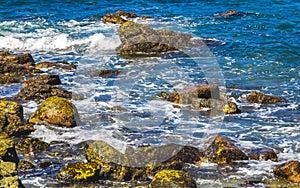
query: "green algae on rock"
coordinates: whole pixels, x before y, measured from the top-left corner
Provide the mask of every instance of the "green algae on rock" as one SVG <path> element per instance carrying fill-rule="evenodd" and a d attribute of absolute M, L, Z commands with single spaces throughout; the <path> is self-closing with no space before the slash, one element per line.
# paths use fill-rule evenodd
<path fill-rule="evenodd" d="M 76 107 L 69 101 L 63 98 L 55 96 L 54 96 L 45 100 L 40 106 L 34 114 L 30 117 L 29 122 L 32 123 L 46 123 L 60 126 L 65 127 L 74 127 L 78 125 L 79 123 L 79 116 Z"/>
<path fill-rule="evenodd" d="M 164 187 L 173 188 L 196 188 L 196 182 L 192 179 L 188 173 L 182 171 L 176 170 L 162 170 L 155 175 L 150 185 L 150 188 L 166 188 Z"/>
<path fill-rule="evenodd" d="M 281 178 L 288 180 L 292 182 L 300 183 L 300 162 L 298 161 L 289 161 L 287 162 L 275 167 L 274 170 L 273 169 L 275 175 Z"/>
<path fill-rule="evenodd" d="M 230 164 L 238 160 L 248 160 L 248 159 L 247 155 L 229 141 L 222 137 L 218 135 L 213 138 L 213 142 L 211 144 L 206 150 L 206 157 L 207 157 L 209 161 L 220 164 Z"/>

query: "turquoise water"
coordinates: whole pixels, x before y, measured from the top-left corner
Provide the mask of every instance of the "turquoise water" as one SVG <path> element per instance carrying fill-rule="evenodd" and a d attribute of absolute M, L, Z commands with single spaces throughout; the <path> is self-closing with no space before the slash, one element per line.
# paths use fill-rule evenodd
<path fill-rule="evenodd" d="M 124 144 L 161 144 L 175 141 L 179 143 L 195 143 L 199 140 L 204 139 L 209 135 L 218 133 L 231 139 L 244 150 L 259 147 L 270 147 L 278 152 L 280 163 L 289 160 L 300 160 L 299 128 L 300 124 L 300 74 L 300 1 L 263 0 L 259 1 L 167 1 L 93 1 L 9 1 L 1 2 L 0 13 L 0 50 L 7 50 L 14 53 L 30 52 L 36 62 L 64 60 L 75 63 L 78 67 L 77 71 L 62 72 L 53 70 L 49 71 L 60 75 L 64 88 L 83 95 L 85 100 L 74 102 L 80 114 L 82 125 L 71 130 L 51 130 L 42 125 L 36 126 L 37 131 L 31 135 L 49 142 L 56 140 L 67 141 L 72 144 L 91 139 L 102 139 L 112 144 L 117 148 L 122 148 Z M 243 113 L 239 115 L 224 116 L 217 119 L 174 109 L 172 105 L 155 100 L 155 95 L 162 90 L 172 91 L 175 86 L 204 83 L 209 75 L 203 74 L 204 64 L 190 64 L 188 59 L 149 58 L 125 59 L 117 55 L 115 48 L 121 43 L 117 34 L 118 25 L 104 24 L 101 19 L 108 11 L 113 13 L 119 10 L 134 12 L 141 16 L 145 15 L 154 18 L 149 20 L 135 19 L 135 21 L 147 24 L 155 28 L 167 29 L 191 34 L 195 37 L 210 38 L 213 43 L 208 48 L 213 56 L 224 85 L 229 96 L 238 103 Z M 249 179 L 257 177 L 272 179 L 271 167 L 278 163 L 264 162 L 258 163 L 250 162 L 247 169 L 240 167 L 236 176 L 242 179 Z M 128 80 L 129 74 L 124 74 L 114 80 L 88 76 L 89 72 L 101 69 L 123 69 L 137 72 L 139 78 L 124 88 L 122 79 Z M 283 97 L 287 102 L 277 105 L 250 105 L 245 100 L 246 95 L 254 91 L 261 91 L 265 93 Z M 43 171 L 21 178 L 29 186 L 41 186 L 58 171 L 55 169 L 48 177 Z M 135 99 L 128 101 L 114 99 L 116 87 L 123 87 L 124 92 L 136 91 Z M 19 84 L 0 86 L 0 93 L 2 97 L 14 95 L 23 87 Z M 106 110 L 115 105 L 120 105 L 137 112 L 136 115 L 116 114 Z M 167 67 L 164 75 L 155 76 L 152 70 L 157 70 L 152 67 L 153 62 L 168 65 L 174 62 L 178 65 L 174 67 Z M 202 181 L 201 173 L 195 175 L 199 186 L 209 185 L 218 187 L 221 180 Z M 38 105 L 33 102 L 24 104 L 25 114 L 28 118 Z M 230 9 L 234 9 L 243 14 L 237 16 L 219 17 L 215 14 L 225 12 Z M 229 89 L 233 85 L 237 85 L 239 89 Z"/>

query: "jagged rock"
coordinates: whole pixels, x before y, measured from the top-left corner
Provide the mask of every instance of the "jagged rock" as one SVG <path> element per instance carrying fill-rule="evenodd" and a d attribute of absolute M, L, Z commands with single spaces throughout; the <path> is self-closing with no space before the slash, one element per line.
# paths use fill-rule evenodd
<path fill-rule="evenodd" d="M 254 92 L 247 96 L 247 101 L 251 103 L 269 104 L 273 104 L 281 102 L 284 102 L 282 101 L 284 100 L 279 97 L 268 95 L 265 94 L 260 92 Z"/>
<path fill-rule="evenodd" d="M 2 52 L 0 55 L 0 84 L 15 83 L 23 82 L 22 81 L 25 76 L 32 74 L 39 73 L 43 72 L 33 67 L 34 63 L 34 61 L 31 55 L 30 54 L 18 55 L 11 55 L 7 52 Z"/>
<path fill-rule="evenodd" d="M 33 100 L 37 102 L 44 100 L 53 96 L 56 96 L 68 99 L 71 99 L 72 97 L 72 92 L 70 92 L 66 90 L 61 89 L 55 86 L 47 84 L 43 84 L 37 83 L 31 82 L 33 83 L 28 83 L 17 95 L 13 97 L 16 100 L 25 101 L 25 102 Z"/>
<path fill-rule="evenodd" d="M 229 164 L 235 161 L 240 160 L 248 160 L 248 159 L 247 155 L 229 141 L 222 137 L 218 135 L 213 138 L 213 142 L 211 144 L 206 150 L 206 157 L 207 157 L 209 161 L 220 164 Z"/>
<path fill-rule="evenodd" d="M 52 62 L 40 62 L 35 65 L 35 68 L 38 69 L 47 68 L 45 69 L 52 68 L 59 68 L 65 70 L 72 70 L 78 68 L 73 63 L 69 63 L 65 61 L 59 61 L 54 63 Z"/>
<path fill-rule="evenodd" d="M 264 161 L 270 160 L 276 162 L 278 161 L 278 157 L 274 150 L 273 149 L 265 148 L 260 148 L 258 149 L 254 149 L 250 151 L 248 155 L 249 159 L 254 160 L 266 160 Z"/>
<path fill-rule="evenodd" d="M 183 92 L 178 92 L 176 91 L 170 94 L 163 92 L 160 93 L 159 96 L 160 97 L 174 103 L 179 104 L 185 104 L 190 105 L 191 108 L 200 110 L 203 109 L 209 109 L 215 113 L 218 114 L 222 113 L 229 114 L 240 113 L 241 111 L 234 102 L 228 101 L 224 98 L 226 97 L 220 95 L 219 88 L 216 84 L 209 84 L 205 85 L 199 86 L 195 88 L 189 88 L 187 89 Z"/>
<path fill-rule="evenodd" d="M 298 161 L 289 161 L 285 163 L 284 163 L 281 165 L 275 167 L 274 170 L 274 174 L 279 177 L 290 181 L 293 182 L 299 183 L 300 181 L 300 162 Z"/>
<path fill-rule="evenodd" d="M 48 150 L 50 148 L 50 144 L 39 139 L 37 138 L 33 138 L 29 137 L 27 138 L 23 138 L 17 142 L 19 143 L 16 144 L 16 148 L 19 152 L 27 154 L 25 153 L 28 153 L 32 152 L 37 153 L 42 152 Z"/>
<path fill-rule="evenodd" d="M 182 50 L 184 47 L 193 46 L 196 44 L 191 41 L 192 36 L 188 34 L 178 33 L 172 31 L 166 30 L 155 30 L 148 26 L 144 24 L 140 24 L 128 21 L 123 23 L 118 30 L 119 37 L 122 43 L 117 49 L 118 53 L 125 56 L 135 56 L 139 55 L 154 56 L 161 55 L 162 53 L 176 50 Z"/>
<path fill-rule="evenodd" d="M 27 135 L 34 131 L 35 130 L 33 125 L 29 123 L 25 124 L 23 124 L 23 107 L 18 103 L 13 101 L 7 100 L 0 100 L 0 129 L 1 131 L 6 133 L 10 136 L 16 136 Z"/>
<path fill-rule="evenodd" d="M 103 22 L 106 23 L 121 24 L 127 21 L 119 16 L 109 13 L 107 13 L 102 19 Z"/>
<path fill-rule="evenodd" d="M 185 188 L 197 188 L 196 183 L 188 173 L 182 171 L 176 170 L 162 170 L 155 175 L 150 185 L 150 188 L 160 188 L 167 187 L 174 188 L 172 187 Z"/>
<path fill-rule="evenodd" d="M 18 164 L 18 170 L 32 170 L 36 167 L 30 162 L 25 160 L 21 160 Z"/>
<path fill-rule="evenodd" d="M 137 14 L 129 12 L 127 12 L 119 10 L 119 11 L 116 12 L 116 16 L 121 16 L 119 17 L 123 16 L 129 18 L 136 18 L 137 16 Z"/>
<path fill-rule="evenodd" d="M 47 99 L 43 102 L 37 110 L 30 118 L 28 121 L 31 123 L 47 123 L 64 127 L 74 127 L 78 125 L 80 120 L 79 121 L 79 116 L 76 107 L 69 101 L 65 99 L 60 97 L 55 96 Z"/>
<path fill-rule="evenodd" d="M 40 75 L 36 77 L 34 77 L 29 79 L 24 82 L 23 83 L 23 84 L 25 87 L 31 85 L 37 84 L 38 85 L 42 85 L 46 84 L 53 85 L 57 85 L 61 84 L 61 81 L 58 75 L 48 74 L 42 74 L 44 75 Z"/>

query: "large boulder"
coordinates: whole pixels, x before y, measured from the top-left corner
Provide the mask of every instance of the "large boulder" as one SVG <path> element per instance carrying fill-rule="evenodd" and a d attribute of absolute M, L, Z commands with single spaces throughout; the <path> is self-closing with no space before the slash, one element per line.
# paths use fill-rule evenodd
<path fill-rule="evenodd" d="M 34 114 L 30 117 L 29 122 L 32 123 L 46 123 L 60 126 L 65 127 L 74 127 L 78 125 L 79 123 L 79 116 L 76 108 L 69 100 L 59 97 L 55 96 L 47 99 L 43 102 Z"/>
<path fill-rule="evenodd" d="M 188 173 L 182 171 L 176 170 L 162 170 L 155 175 L 150 185 L 150 188 L 162 188 L 166 187 L 171 188 L 197 188 L 196 183 Z"/>
<path fill-rule="evenodd" d="M 263 93 L 259 92 L 254 92 L 247 96 L 247 101 L 250 103 L 268 104 L 273 104 L 281 102 L 283 102 L 283 98 L 282 100 L 280 97 L 273 96 L 271 95 L 267 95 Z"/>
<path fill-rule="evenodd" d="M 195 45 L 191 40 L 192 36 L 188 34 L 178 33 L 172 31 L 166 30 L 155 30 L 147 25 L 132 22 L 128 21 L 122 23 L 118 30 L 119 37 L 122 43 L 117 49 L 118 53 L 125 56 L 155 56 L 163 54 L 161 53 L 177 50 L 181 50 L 186 47 Z"/>
<path fill-rule="evenodd" d="M 293 182 L 300 183 L 300 162 L 298 161 L 289 161 L 285 163 L 284 163 L 281 165 L 275 167 L 274 170 L 274 174 L 279 177 Z"/>
<path fill-rule="evenodd" d="M 234 161 L 243 160 L 248 160 L 248 156 L 237 147 L 228 140 L 218 135 L 214 137 L 212 142 L 210 146 L 206 149 L 206 157 L 207 157 L 209 161 L 220 164 L 230 164 L 234 162 Z"/>
<path fill-rule="evenodd" d="M 27 135 L 33 131 L 35 130 L 32 124 L 29 123 L 23 124 L 23 107 L 18 103 L 13 101 L 7 100 L 0 100 L 0 129 L 1 131 L 6 133 L 10 136 L 16 136 Z"/>

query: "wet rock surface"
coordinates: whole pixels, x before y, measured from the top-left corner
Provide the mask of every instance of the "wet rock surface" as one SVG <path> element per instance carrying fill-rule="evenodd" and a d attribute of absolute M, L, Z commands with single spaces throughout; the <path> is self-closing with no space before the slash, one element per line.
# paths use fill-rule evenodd
<path fill-rule="evenodd" d="M 29 79 L 22 83 L 24 84 L 22 85 L 26 86 L 24 87 L 37 84 L 38 85 L 42 85 L 46 84 L 51 85 L 57 85 L 61 84 L 61 81 L 58 75 L 50 74 L 42 74 L 44 75 L 40 75 Z"/>
<path fill-rule="evenodd" d="M 300 162 L 298 161 L 289 161 L 285 163 L 284 163 L 281 165 L 275 167 L 274 170 L 274 174 L 279 177 L 290 181 L 293 182 L 300 183 Z"/>
<path fill-rule="evenodd" d="M 244 160 L 248 160 L 248 156 L 238 148 L 229 141 L 226 139 L 218 135 L 214 137 L 213 140 L 212 144 L 206 149 L 206 155 L 209 160 L 209 161 L 220 164 L 230 164 L 234 162 L 235 161 Z"/>
<path fill-rule="evenodd" d="M 64 70 L 73 70 L 77 68 L 77 66 L 75 64 L 66 62 L 67 61 L 60 61 L 56 62 L 40 62 L 35 65 L 35 68 L 38 69 L 45 69 L 56 68 Z"/>
<path fill-rule="evenodd" d="M 117 49 L 118 53 L 125 56 L 155 56 L 160 55 L 165 52 L 184 49 L 182 48 L 195 45 L 191 40 L 192 36 L 188 34 L 178 33 L 172 31 L 166 30 L 155 30 L 146 25 L 127 21 L 123 23 L 119 28 L 118 31 L 119 36 L 122 43 Z"/>
<path fill-rule="evenodd" d="M 41 124 L 46 123 L 59 126 L 66 127 L 74 127 L 78 125 L 80 120 L 79 121 L 79 116 L 76 108 L 71 102 L 66 99 L 59 97 L 55 96 L 47 99 L 42 103 L 36 112 L 32 115 L 28 121 L 31 123 L 39 123 Z"/>
<path fill-rule="evenodd" d="M 174 170 L 162 170 L 155 175 L 150 185 L 151 188 L 162 187 L 160 188 L 167 187 L 172 187 L 191 188 L 195 188 L 197 187 L 195 181 L 190 177 L 188 173 L 182 171 Z"/>
<path fill-rule="evenodd" d="M 276 153 L 273 149 L 267 148 L 257 148 L 259 149 L 254 149 L 250 151 L 248 155 L 249 159 L 254 160 L 266 160 L 264 161 L 270 160 L 276 162 L 278 162 L 278 157 Z"/>
<path fill-rule="evenodd" d="M 247 96 L 247 100 L 249 103 L 253 103 L 268 104 L 273 104 L 281 102 L 284 102 L 282 101 L 284 100 L 279 97 L 274 96 L 270 95 L 267 95 L 263 93 L 259 92 L 254 92 Z"/>
<path fill-rule="evenodd" d="M 43 141 L 37 138 L 28 137 L 26 138 L 21 138 L 21 139 L 17 141 L 16 148 L 20 153 L 27 154 L 32 152 L 35 153 L 39 153 L 48 150 L 50 148 L 50 144 Z"/>

